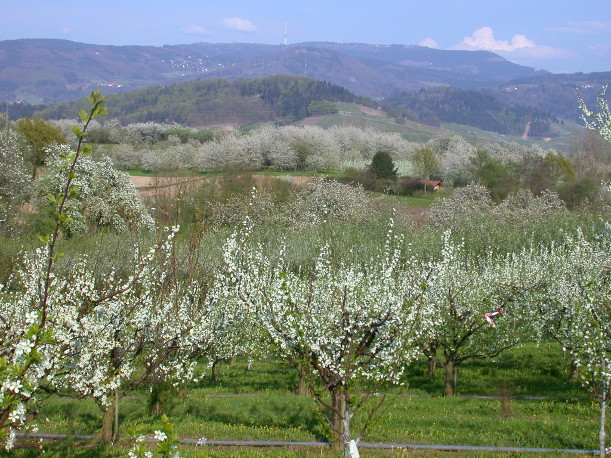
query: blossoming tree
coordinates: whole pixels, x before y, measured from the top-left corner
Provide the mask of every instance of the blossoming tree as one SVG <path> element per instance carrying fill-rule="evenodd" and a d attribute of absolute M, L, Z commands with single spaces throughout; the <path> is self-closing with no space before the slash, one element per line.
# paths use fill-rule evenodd
<path fill-rule="evenodd" d="M 504 257 L 476 259 L 466 257 L 461 244 L 452 241 L 448 230 L 444 237 L 444 247 L 427 284 L 421 300 L 433 316 L 434 332 L 428 337 L 433 340 L 423 341 L 423 347 L 433 342 L 438 352 L 426 354 L 445 368 L 444 394 L 452 397 L 455 392 L 457 367 L 466 360 L 492 358 L 519 342 L 521 336 L 527 329 L 524 313 L 530 301 L 535 300 L 543 283 L 539 273 L 524 261 L 524 255 L 511 255 Z"/>
<path fill-rule="evenodd" d="M 606 97 L 607 84 L 606 84 L 597 99 L 600 110 L 599 112 L 595 112 L 589 109 L 579 94 L 578 93 L 579 107 L 582 112 L 581 118 L 587 128 L 594 130 L 598 130 L 600 134 L 606 141 L 611 142 L 611 114 Z"/>
<path fill-rule="evenodd" d="M 607 399 L 611 386 L 611 280 L 610 247 L 609 240 L 588 241 L 580 233 L 560 245 L 552 248 L 537 258 L 541 268 L 545 270 L 550 282 L 546 292 L 546 299 L 540 303 L 540 315 L 539 326 L 546 329 L 570 352 L 582 383 L 587 391 L 600 398 L 601 409 L 599 433 L 601 456 L 606 455 L 605 436 L 605 426 Z"/>
<path fill-rule="evenodd" d="M 96 90 L 88 99 L 90 106 L 89 111 L 81 110 L 82 127 L 75 126 L 73 130 L 78 140 L 77 151 L 62 154 L 66 179 L 63 186 L 57 194 L 47 196 L 54 206 L 52 214 L 55 222 L 54 230 L 50 235 L 40 238 L 46 246 L 35 254 L 39 261 L 27 263 L 25 267 L 8 286 L 0 288 L 0 335 L 3 343 L 0 355 L 0 433 L 7 449 L 12 448 L 16 429 L 25 426 L 33 417 L 31 408 L 36 402 L 36 395 L 44 377 L 51 375 L 55 360 L 59 355 L 53 339 L 53 323 L 50 319 L 55 278 L 54 269 L 57 258 L 56 243 L 70 218 L 63 212 L 69 196 L 76 191 L 72 185 L 75 174 L 74 170 L 81 155 L 88 152 L 83 143 L 89 123 L 98 116 L 105 114 L 104 99 Z M 21 289 L 19 279 L 28 279 Z"/>
<path fill-rule="evenodd" d="M 306 375 L 313 396 L 334 431 L 337 444 L 354 453 L 360 435 L 352 435 L 350 428 L 352 416 L 364 406 L 369 407 L 369 420 L 386 396 L 381 396 L 371 403 L 373 395 L 389 384 L 398 383 L 405 365 L 417 355 L 416 341 L 428 332 L 428 315 L 417 306 L 428 271 L 412 259 L 402 260 L 400 242 L 390 232 L 386 245 L 376 258 L 360 265 L 334 263 L 329 247 L 323 247 L 312 271 L 294 271 L 283 261 L 277 262 L 264 255 L 261 247 L 247 247 L 248 229 L 242 235 L 230 238 L 225 248 L 225 274 L 231 295 L 255 316 L 277 350 L 277 354 Z M 354 391 L 356 385 L 367 387 L 364 395 L 357 395 Z"/>

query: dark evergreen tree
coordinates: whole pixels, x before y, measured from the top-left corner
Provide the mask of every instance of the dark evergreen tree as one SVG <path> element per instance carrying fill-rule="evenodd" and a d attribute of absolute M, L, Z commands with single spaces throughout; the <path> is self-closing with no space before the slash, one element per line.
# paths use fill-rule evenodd
<path fill-rule="evenodd" d="M 396 181 L 397 177 L 397 169 L 391 156 L 388 152 L 383 150 L 375 153 L 370 166 L 370 170 L 373 175 L 378 179 Z"/>

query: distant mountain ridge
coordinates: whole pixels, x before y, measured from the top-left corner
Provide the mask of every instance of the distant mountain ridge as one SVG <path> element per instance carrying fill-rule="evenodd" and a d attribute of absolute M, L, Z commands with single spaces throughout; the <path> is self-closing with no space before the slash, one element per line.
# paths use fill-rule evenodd
<path fill-rule="evenodd" d="M 558 75 L 515 64 L 491 52 L 439 50 L 420 46 L 314 42 L 291 45 L 232 43 L 201 43 L 167 46 L 107 46 L 52 39 L 0 40 L 0 103 L 23 101 L 33 104 L 47 104 L 78 99 L 99 88 L 106 94 L 140 91 L 138 97 L 153 102 L 147 112 L 142 103 L 123 108 L 119 116 L 126 120 L 169 120 L 202 126 L 220 119 L 240 123 L 266 119 L 286 122 L 308 113 L 309 102 L 319 100 L 308 96 L 308 102 L 292 102 L 302 114 L 286 115 L 256 99 L 243 100 L 241 95 L 229 104 L 234 87 L 223 87 L 221 99 L 196 98 L 191 101 L 176 93 L 169 103 L 163 87 L 195 80 L 256 80 L 276 75 L 303 76 L 342 87 L 356 96 L 373 98 L 397 119 L 404 118 L 436 124 L 442 121 L 473 125 L 493 132 L 514 134 L 525 132 L 532 136 L 555 136 L 553 123 L 566 119 L 579 122 L 579 111 L 575 91 L 577 87 L 589 106 L 596 106 L 596 96 L 603 85 L 611 82 L 611 72 L 582 73 Z M 14 104 L 10 117 L 24 117 L 38 109 L 41 113 L 61 112 L 61 108 L 51 107 L 45 110 L 23 104 Z M 188 93 L 197 85 L 182 88 Z M 453 87 L 459 91 L 435 89 Z M 206 110 L 215 115 L 202 115 Z M 321 99 L 333 102 L 342 99 Z M 257 115 L 246 115 L 249 110 Z"/>
<path fill-rule="evenodd" d="M 534 69 L 514 64 L 493 53 L 482 51 L 446 51 L 417 46 L 322 43 L 307 43 L 291 45 L 276 45 L 233 43 L 222 44 L 202 43 L 156 47 L 152 46 L 116 46 L 87 44 L 55 39 L 0 40 L 0 100 L 23 100 L 33 103 L 49 103 L 74 99 L 87 94 L 95 87 L 102 87 L 107 92 L 120 92 L 149 86 L 199 78 L 258 78 L 280 73 L 307 76 L 341 85 L 358 95 L 373 97 L 385 97 L 396 91 L 443 85 L 450 85 L 467 89 L 497 85 L 510 79 L 537 75 Z"/>

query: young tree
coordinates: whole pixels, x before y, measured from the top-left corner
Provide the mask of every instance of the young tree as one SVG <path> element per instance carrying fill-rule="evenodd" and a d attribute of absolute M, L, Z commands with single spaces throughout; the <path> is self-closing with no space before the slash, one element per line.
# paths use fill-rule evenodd
<path fill-rule="evenodd" d="M 174 380 L 182 382 L 192 379 L 196 363 L 191 356 L 205 356 L 211 353 L 220 339 L 215 337 L 227 328 L 227 318 L 221 315 L 220 300 L 213 294 L 208 294 L 206 286 L 191 282 L 175 282 L 171 270 L 173 248 L 171 238 L 179 229 L 174 228 L 170 237 L 165 237 L 144 256 L 139 256 L 136 249 L 136 266 L 130 276 L 122 280 L 111 274 L 97 279 L 84 261 L 79 264 L 56 285 L 58 299 L 53 310 L 55 327 L 54 336 L 64 356 L 58 361 L 54 377 L 49 382 L 48 390 L 62 388 L 75 395 L 94 399 L 104 413 L 102 439 L 108 441 L 118 434 L 118 401 L 143 383 L 153 380 Z"/>
<path fill-rule="evenodd" d="M 424 146 L 413 153 L 411 160 L 416 176 L 421 179 L 426 180 L 430 180 L 432 174 L 439 170 L 439 162 L 433 150 L 430 146 Z M 423 191 L 427 191 L 426 183 Z"/>
<path fill-rule="evenodd" d="M 233 235 L 224 248 L 226 292 L 253 314 L 277 349 L 276 353 L 308 378 L 310 391 L 335 433 L 335 444 L 354 449 L 361 433 L 355 436 L 350 430 L 351 419 L 364 405 L 370 408 L 369 421 L 384 399 L 384 395 L 372 401 L 374 393 L 383 392 L 384 387 L 400 381 L 405 365 L 418 354 L 416 344 L 429 330 L 429 315 L 422 313 L 417 304 L 428 272 L 411 259 L 402 265 L 400 248 L 401 241 L 395 239 L 391 232 L 383 250 L 368 263 L 354 265 L 333 263 L 329 248 L 324 246 L 312 271 L 295 271 L 284 261 L 276 262 L 263 254 L 260 247 L 247 247 L 247 228 L 241 237 Z M 366 392 L 359 396 L 354 392 L 357 385 Z"/>
<path fill-rule="evenodd" d="M 422 298 L 434 320 L 434 329 L 431 340 L 424 341 L 425 346 L 433 340 L 442 356 L 432 355 L 445 370 L 444 394 L 452 397 L 455 393 L 457 367 L 466 360 L 492 358 L 519 342 L 524 330 L 523 311 L 535 297 L 541 281 L 522 261 L 521 257 L 512 255 L 498 258 L 470 259 L 462 252 L 462 245 L 453 243 L 447 230 L 442 253 L 428 282 Z"/>
<path fill-rule="evenodd" d="M 319 224 L 323 221 L 342 221 L 362 219 L 364 215 L 369 215 L 373 204 L 362 187 L 343 184 L 333 180 L 318 179 L 309 183 L 296 194 L 294 201 L 290 204 L 289 213 L 290 219 L 299 225 Z"/>
<path fill-rule="evenodd" d="M 605 427 L 607 401 L 611 386 L 611 284 L 610 246 L 608 238 L 602 237 L 598 242 L 588 242 L 580 233 L 574 238 L 570 238 L 560 246 L 554 247 L 540 259 L 540 263 L 550 280 L 546 300 L 540 303 L 539 324 L 541 328 L 546 329 L 571 353 L 581 380 L 586 390 L 600 399 L 600 424 L 599 439 L 601 457 L 606 455 L 605 438 L 606 434 Z"/>
<path fill-rule="evenodd" d="M 32 420 L 34 412 L 31 407 L 36 403 L 36 396 L 44 378 L 52 374 L 55 359 L 61 354 L 53 341 L 53 320 L 49 319 L 53 304 L 56 278 L 54 274 L 54 267 L 57 260 L 56 243 L 69 218 L 64 213 L 65 204 L 73 190 L 74 169 L 81 155 L 88 150 L 82 146 L 88 125 L 92 119 L 106 113 L 103 103 L 104 99 L 96 90 L 88 99 L 90 106 L 89 112 L 81 110 L 82 127 L 74 126 L 74 131 L 79 142 L 76 151 L 64 156 L 66 175 L 66 180 L 62 189 L 57 195 L 50 195 L 49 200 L 54 202 L 55 208 L 53 214 L 55 225 L 53 233 L 41 239 L 46 243 L 45 248 L 37 251 L 32 260 L 27 262 L 23 269 L 17 272 L 16 279 L 0 289 L 0 334 L 3 344 L 0 355 L 0 436 L 8 450 L 12 448 L 15 436 L 15 429 L 23 428 Z"/>
<path fill-rule="evenodd" d="M 462 221 L 467 221 L 476 216 L 491 213 L 494 206 L 489 190 L 485 187 L 481 185 L 469 185 L 467 186 L 455 189 L 449 197 L 440 199 L 436 199 L 431 211 L 431 218 L 434 224 L 444 227 L 450 227 L 454 226 Z"/>
<path fill-rule="evenodd" d="M 104 158 L 100 161 L 95 161 L 89 158 L 82 158 L 74 169 L 75 175 L 72 183 L 79 189 L 66 204 L 64 211 L 70 219 L 66 224 L 68 234 L 80 234 L 106 227 L 119 231 L 126 231 L 130 225 L 149 230 L 154 230 L 154 222 L 142 203 L 140 195 L 127 174 L 114 168 L 109 158 Z M 34 183 L 35 192 L 41 201 L 41 206 L 48 207 L 49 203 L 44 197 L 50 193 L 55 194 L 60 188 L 65 179 L 61 159 L 49 160 L 48 171 Z M 61 154 L 68 154 L 70 150 L 68 145 L 55 148 Z"/>
<path fill-rule="evenodd" d="M 66 140 L 62 132 L 61 128 L 54 126 L 51 122 L 38 118 L 22 118 L 16 122 L 16 131 L 23 135 L 29 148 L 30 158 L 32 165 L 32 180 L 38 177 L 41 168 L 46 164 L 46 160 L 49 154 L 49 146 L 56 144 L 65 144 Z"/>

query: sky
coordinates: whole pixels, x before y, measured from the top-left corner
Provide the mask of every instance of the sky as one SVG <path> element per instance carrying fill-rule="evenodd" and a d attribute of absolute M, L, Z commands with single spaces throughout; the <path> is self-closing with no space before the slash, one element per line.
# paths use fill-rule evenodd
<path fill-rule="evenodd" d="M 0 40 L 31 38 L 55 38 L 87 43 L 110 45 L 169 45 L 201 42 L 222 43 L 234 42 L 280 44 L 286 40 L 288 44 L 318 41 L 349 43 L 421 45 L 442 49 L 472 49 L 492 51 L 515 63 L 559 73 L 611 71 L 611 0 L 513 0 L 509 1 L 487 0 L 349 0 L 308 0 L 296 2 L 288 0 L 216 0 L 0 0 Z"/>

